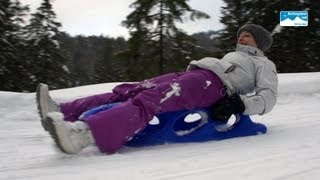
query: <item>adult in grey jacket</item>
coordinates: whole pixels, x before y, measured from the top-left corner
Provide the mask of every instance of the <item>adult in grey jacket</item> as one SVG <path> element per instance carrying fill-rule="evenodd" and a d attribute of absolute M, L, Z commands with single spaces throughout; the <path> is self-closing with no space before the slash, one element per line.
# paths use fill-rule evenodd
<path fill-rule="evenodd" d="M 242 113 L 248 115 L 252 115 L 257 114 L 262 115 L 271 111 L 276 104 L 278 81 L 275 64 L 265 56 L 263 52 L 270 48 L 272 41 L 272 37 L 269 32 L 260 26 L 252 24 L 246 24 L 239 29 L 237 34 L 238 38 L 237 46 L 235 52 L 231 52 L 225 55 L 221 60 L 211 57 L 207 57 L 200 60 L 191 62 L 187 70 L 192 70 L 198 68 L 211 70 L 218 75 L 226 87 L 226 91 L 229 96 L 216 105 L 214 107 L 214 118 L 219 119 L 227 119 L 234 113 Z"/>

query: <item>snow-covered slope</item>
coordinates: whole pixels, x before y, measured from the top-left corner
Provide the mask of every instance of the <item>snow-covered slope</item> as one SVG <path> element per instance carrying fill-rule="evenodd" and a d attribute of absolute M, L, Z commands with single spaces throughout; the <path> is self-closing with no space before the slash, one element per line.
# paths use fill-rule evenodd
<path fill-rule="evenodd" d="M 54 180 L 73 179 L 81 180 L 94 179 L 172 179 L 238 179 L 298 179 L 319 179 L 320 173 L 320 73 L 300 73 L 298 74 L 280 74 L 280 83 L 278 104 L 272 112 L 263 116 L 252 116 L 254 120 L 266 124 L 268 128 L 268 133 L 263 135 L 200 143 L 174 144 L 155 146 L 144 148 L 123 148 L 119 153 L 112 155 L 101 154 L 93 147 L 87 149 L 78 155 L 66 155 L 59 152 L 53 147 L 53 142 L 47 133 L 42 129 L 36 108 L 34 93 L 22 93 L 0 92 L 0 179 L 26 179 L 39 180 L 50 179 Z M 109 83 L 52 91 L 51 94 L 54 99 L 61 102 L 88 95 L 110 91 L 116 84 Z"/>

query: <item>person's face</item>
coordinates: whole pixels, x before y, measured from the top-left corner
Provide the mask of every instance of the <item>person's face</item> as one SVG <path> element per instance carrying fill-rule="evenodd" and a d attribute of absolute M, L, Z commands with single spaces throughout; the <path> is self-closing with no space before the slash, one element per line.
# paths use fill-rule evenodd
<path fill-rule="evenodd" d="M 244 45 L 250 46 L 257 47 L 256 41 L 255 40 L 251 33 L 246 31 L 242 31 L 244 32 L 241 32 L 238 38 L 238 43 Z"/>

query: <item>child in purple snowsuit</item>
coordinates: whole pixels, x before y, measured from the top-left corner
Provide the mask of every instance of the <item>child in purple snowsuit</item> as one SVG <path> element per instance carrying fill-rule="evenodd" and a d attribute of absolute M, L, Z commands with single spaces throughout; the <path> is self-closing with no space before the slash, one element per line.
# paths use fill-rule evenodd
<path fill-rule="evenodd" d="M 37 96 L 39 105 L 39 109 L 43 126 L 52 136 L 60 150 L 66 153 L 77 153 L 89 145 L 95 144 L 101 152 L 112 153 L 116 152 L 131 138 L 145 128 L 155 115 L 165 112 L 213 106 L 215 110 L 211 115 L 214 119 L 227 120 L 233 113 L 254 114 L 263 114 L 271 111 L 276 102 L 278 80 L 275 65 L 262 54 L 272 45 L 272 38 L 269 32 L 260 26 L 252 24 L 246 24 L 239 29 L 238 36 L 237 51 L 226 54 L 221 60 L 214 58 L 207 58 L 191 62 L 186 72 L 171 73 L 137 83 L 117 85 L 112 92 L 96 95 L 57 105 L 49 96 L 47 86 L 43 85 L 38 86 Z M 80 121 L 79 116 L 84 112 L 95 107 L 114 102 L 121 102 L 120 104 L 112 108 L 90 116 Z M 246 96 L 254 91 L 254 95 Z"/>

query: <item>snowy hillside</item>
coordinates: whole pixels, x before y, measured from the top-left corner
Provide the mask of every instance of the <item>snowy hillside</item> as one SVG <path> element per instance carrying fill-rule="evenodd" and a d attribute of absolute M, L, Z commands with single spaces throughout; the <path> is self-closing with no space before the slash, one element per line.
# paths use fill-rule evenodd
<path fill-rule="evenodd" d="M 230 139 L 222 141 L 213 141 L 201 143 L 173 144 L 155 146 L 144 148 L 123 148 L 119 153 L 112 155 L 101 154 L 93 147 L 87 149 L 79 155 L 66 155 L 55 150 L 53 142 L 47 133 L 41 127 L 35 104 L 35 93 L 27 93 L 0 92 L 0 180 L 24 179 L 41 180 L 57 180 L 72 179 L 76 180 L 99 179 L 110 179 L 114 180 L 121 179 L 181 179 L 185 180 L 198 179 L 250 179 L 254 180 L 261 179 L 277 179 L 282 180 L 319 179 L 320 175 L 320 73 L 300 73 L 298 74 L 279 74 L 280 82 L 278 104 L 271 113 L 264 116 L 252 116 L 255 121 L 264 123 L 268 128 L 268 133 L 263 135 Z M 109 91 L 117 84 L 111 83 L 52 91 L 51 94 L 54 99 L 61 102 L 88 95 Z"/>

